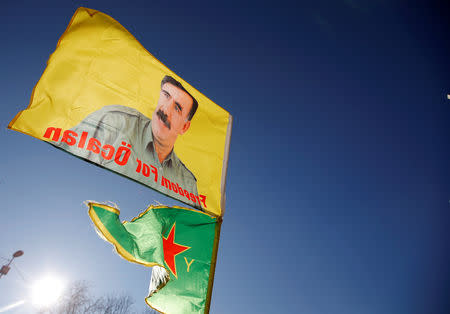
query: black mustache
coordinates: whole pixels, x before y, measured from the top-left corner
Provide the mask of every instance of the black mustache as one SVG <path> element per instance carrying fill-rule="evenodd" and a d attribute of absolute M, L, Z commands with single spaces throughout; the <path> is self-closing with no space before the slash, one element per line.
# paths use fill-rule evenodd
<path fill-rule="evenodd" d="M 167 120 L 168 116 L 160 109 L 156 112 L 156 114 L 161 120 L 168 129 L 170 130 L 171 128 L 170 122 Z"/>

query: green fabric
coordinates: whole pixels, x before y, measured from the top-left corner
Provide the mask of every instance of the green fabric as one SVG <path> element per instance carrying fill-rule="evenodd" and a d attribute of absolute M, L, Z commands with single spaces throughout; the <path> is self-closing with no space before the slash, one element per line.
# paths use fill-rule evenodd
<path fill-rule="evenodd" d="M 120 212 L 116 209 L 105 205 L 89 203 L 89 214 L 96 226 L 105 238 L 115 246 L 118 253 L 127 260 L 149 266 L 157 265 L 162 266 L 170 273 L 170 279 L 167 284 L 158 291 L 146 298 L 146 302 L 153 308 L 164 313 L 205 313 L 214 242 L 217 219 L 198 211 L 177 207 L 172 208 L 163 206 L 151 207 L 130 222 L 121 223 L 119 219 Z M 164 258 L 163 236 L 166 240 L 166 259 L 170 259 L 168 248 L 172 239 L 176 248 L 183 251 L 174 257 L 176 267 L 173 270 Z M 173 239 L 169 237 L 172 230 Z"/>

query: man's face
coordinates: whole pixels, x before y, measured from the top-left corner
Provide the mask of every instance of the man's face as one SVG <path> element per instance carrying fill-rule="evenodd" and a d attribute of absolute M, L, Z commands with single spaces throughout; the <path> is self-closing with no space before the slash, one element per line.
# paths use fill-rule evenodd
<path fill-rule="evenodd" d="M 152 116 L 152 127 L 153 135 L 160 144 L 167 145 L 173 145 L 178 135 L 184 134 L 188 129 L 190 125 L 190 121 L 187 119 L 193 103 L 192 99 L 187 93 L 175 86 L 169 83 L 165 83 L 161 88 L 160 95 L 157 106 Z"/>

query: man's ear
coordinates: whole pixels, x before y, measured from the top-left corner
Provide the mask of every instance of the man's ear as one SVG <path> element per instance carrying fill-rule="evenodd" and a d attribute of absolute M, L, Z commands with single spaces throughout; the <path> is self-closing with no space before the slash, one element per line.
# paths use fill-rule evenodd
<path fill-rule="evenodd" d="M 191 122 L 189 119 L 188 121 L 186 121 L 182 129 L 181 134 L 181 135 L 183 134 L 189 129 Z"/>

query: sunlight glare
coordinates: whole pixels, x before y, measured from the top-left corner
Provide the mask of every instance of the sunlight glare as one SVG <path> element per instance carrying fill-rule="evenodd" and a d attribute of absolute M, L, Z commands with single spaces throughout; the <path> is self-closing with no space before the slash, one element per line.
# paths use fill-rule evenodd
<path fill-rule="evenodd" d="M 52 275 L 47 275 L 39 280 L 33 285 L 32 292 L 32 302 L 35 306 L 40 307 L 44 307 L 52 305 L 59 297 L 61 294 L 64 286 L 62 280 Z"/>

